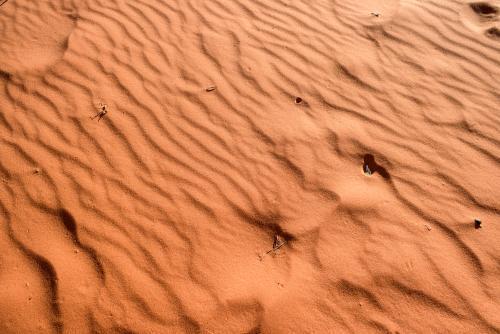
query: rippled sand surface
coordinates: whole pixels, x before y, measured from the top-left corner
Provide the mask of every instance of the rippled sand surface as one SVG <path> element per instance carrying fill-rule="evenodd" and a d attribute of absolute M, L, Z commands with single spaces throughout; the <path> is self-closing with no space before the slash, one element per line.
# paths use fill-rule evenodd
<path fill-rule="evenodd" d="M 10 0 L 0 5 L 0 333 L 156 333 L 500 333 L 500 1 L 473 2 L 446 0 Z M 474 218 L 483 223 L 475 229 Z"/>

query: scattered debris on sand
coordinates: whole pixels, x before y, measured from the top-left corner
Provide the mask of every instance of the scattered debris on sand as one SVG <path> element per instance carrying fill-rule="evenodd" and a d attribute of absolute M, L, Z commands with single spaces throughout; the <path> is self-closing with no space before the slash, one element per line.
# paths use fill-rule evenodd
<path fill-rule="evenodd" d="M 99 110 L 97 114 L 90 118 L 93 120 L 96 118 L 98 118 L 98 123 L 108 112 L 107 105 L 105 104 L 99 103 Z"/>

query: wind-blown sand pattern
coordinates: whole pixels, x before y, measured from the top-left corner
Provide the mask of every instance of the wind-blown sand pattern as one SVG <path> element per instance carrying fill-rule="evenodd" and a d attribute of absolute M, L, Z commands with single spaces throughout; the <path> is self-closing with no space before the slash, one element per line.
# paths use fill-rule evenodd
<path fill-rule="evenodd" d="M 0 333 L 500 333 L 500 1 L 473 2 L 446 0 L 136 0 L 11 0 L 0 6 Z M 481 228 L 474 228 L 474 218 L 482 219 Z"/>

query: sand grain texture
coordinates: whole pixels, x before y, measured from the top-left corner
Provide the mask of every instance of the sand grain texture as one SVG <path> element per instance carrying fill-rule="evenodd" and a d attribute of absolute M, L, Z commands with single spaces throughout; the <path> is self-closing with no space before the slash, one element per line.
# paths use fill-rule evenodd
<path fill-rule="evenodd" d="M 0 333 L 500 333 L 500 3 L 432 0 L 137 0 L 9 0 L 0 7 Z M 482 228 L 474 229 L 474 218 L 481 218 Z M 99 120 L 90 118 L 104 110 L 108 111 Z"/>

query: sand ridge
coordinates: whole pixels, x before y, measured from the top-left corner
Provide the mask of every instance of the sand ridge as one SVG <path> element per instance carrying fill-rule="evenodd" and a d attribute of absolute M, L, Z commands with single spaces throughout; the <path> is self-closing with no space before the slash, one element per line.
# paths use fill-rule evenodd
<path fill-rule="evenodd" d="M 0 333 L 496 333 L 500 331 L 499 127 L 500 85 L 499 1 L 449 1 L 223 0 L 48 0 L 42 1 L 10 0 L 0 7 L 0 254 Z M 474 227 L 476 217 L 482 220 L 481 228 Z"/>

